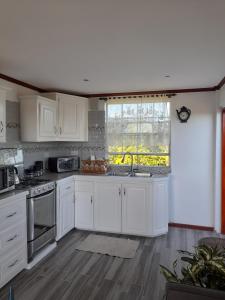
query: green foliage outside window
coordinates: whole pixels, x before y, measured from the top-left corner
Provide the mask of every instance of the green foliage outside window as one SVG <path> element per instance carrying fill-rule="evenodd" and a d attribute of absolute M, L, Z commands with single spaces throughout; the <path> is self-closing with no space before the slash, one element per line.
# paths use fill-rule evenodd
<path fill-rule="evenodd" d="M 150 149 L 142 145 L 138 145 L 138 147 L 134 146 L 126 146 L 128 147 L 122 146 L 109 146 L 108 150 L 109 154 L 109 160 L 110 164 L 119 165 L 130 165 L 131 163 L 131 157 L 130 155 L 126 155 L 124 162 L 124 163 L 121 162 L 123 155 L 122 153 L 128 152 L 133 153 L 134 165 L 147 166 L 168 166 L 170 165 L 169 150 L 167 146 L 158 146 L 154 148 L 154 151 L 150 151 Z M 158 155 L 152 155 L 151 153 L 157 154 Z"/>

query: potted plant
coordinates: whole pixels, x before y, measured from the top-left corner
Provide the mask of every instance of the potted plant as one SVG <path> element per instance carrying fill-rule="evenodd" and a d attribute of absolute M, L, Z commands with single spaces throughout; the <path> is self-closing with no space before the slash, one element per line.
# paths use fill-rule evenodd
<path fill-rule="evenodd" d="M 164 266 L 160 265 L 161 272 L 167 281 L 170 283 L 189 285 L 196 287 L 212 289 L 216 290 L 225 291 L 225 249 L 220 250 L 216 247 L 212 247 L 205 245 L 200 245 L 193 248 L 195 249 L 193 253 L 188 251 L 178 250 L 178 253 L 182 256 L 180 257 L 181 263 L 181 271 L 178 275 L 177 266 L 177 260 L 174 261 L 172 271 Z M 225 298 L 225 292 L 224 294 L 224 300 Z"/>

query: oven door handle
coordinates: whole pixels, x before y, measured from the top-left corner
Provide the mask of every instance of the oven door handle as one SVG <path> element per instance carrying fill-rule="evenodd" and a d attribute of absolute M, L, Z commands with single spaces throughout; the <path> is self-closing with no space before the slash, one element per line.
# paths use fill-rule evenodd
<path fill-rule="evenodd" d="M 48 191 L 40 195 L 34 196 L 30 198 L 35 201 L 37 200 L 40 200 L 45 197 L 55 193 L 55 189 Z"/>

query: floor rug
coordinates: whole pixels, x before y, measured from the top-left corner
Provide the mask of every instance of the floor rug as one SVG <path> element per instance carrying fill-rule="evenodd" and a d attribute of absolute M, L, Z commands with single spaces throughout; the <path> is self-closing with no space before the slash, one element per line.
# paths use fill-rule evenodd
<path fill-rule="evenodd" d="M 139 241 L 132 240 L 123 238 L 107 237 L 109 236 L 90 234 L 87 238 L 80 243 L 76 248 L 78 250 L 87 251 L 96 253 L 107 254 L 111 256 L 113 256 L 125 258 L 133 258 L 139 245 Z"/>

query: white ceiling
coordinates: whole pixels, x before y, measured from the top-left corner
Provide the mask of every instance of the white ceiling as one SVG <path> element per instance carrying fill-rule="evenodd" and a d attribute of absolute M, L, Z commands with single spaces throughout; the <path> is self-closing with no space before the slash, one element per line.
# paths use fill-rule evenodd
<path fill-rule="evenodd" d="M 225 76 L 225 0 L 18 0 L 0 0 L 0 72 L 42 88 L 57 89 L 87 93 L 121 92 L 166 89 L 207 87 L 215 85 Z M 83 78 L 88 78 L 90 82 L 84 82 Z M 168 73 L 171 77 L 165 78 Z"/>

